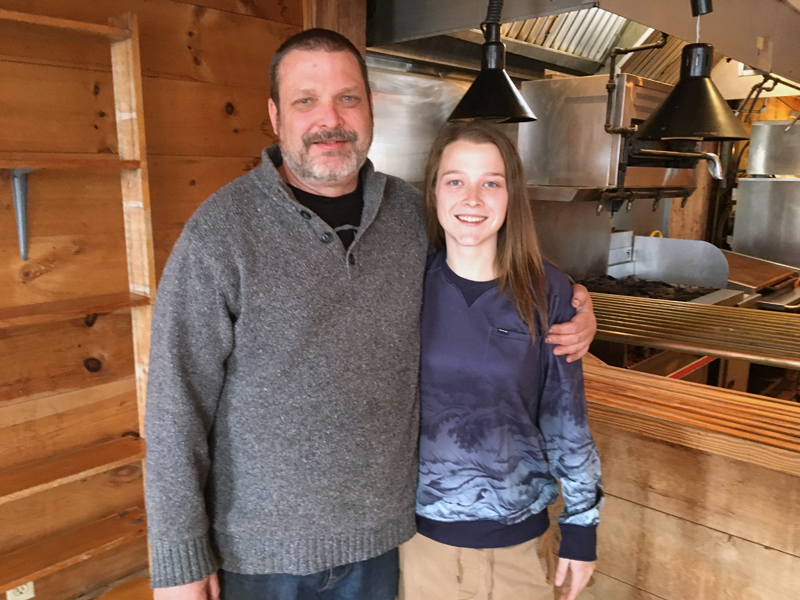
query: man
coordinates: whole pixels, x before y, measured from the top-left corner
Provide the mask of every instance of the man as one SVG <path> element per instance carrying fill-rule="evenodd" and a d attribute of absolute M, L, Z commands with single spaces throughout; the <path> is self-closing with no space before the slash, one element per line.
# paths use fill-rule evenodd
<path fill-rule="evenodd" d="M 399 179 L 375 172 L 366 157 L 372 138 L 372 106 L 364 61 L 350 42 L 336 33 L 317 29 L 300 33 L 286 41 L 272 59 L 270 117 L 280 143 L 265 150 L 262 165 L 218 191 L 194 213 L 175 247 L 162 276 L 153 319 L 146 430 L 148 446 L 146 492 L 155 599 L 205 599 L 222 597 L 230 600 L 311 598 L 393 600 L 397 581 L 397 546 L 413 535 L 417 473 L 419 315 L 427 244 L 418 193 Z M 584 353 L 594 332 L 594 318 L 588 310 L 566 329 L 567 352 Z"/>

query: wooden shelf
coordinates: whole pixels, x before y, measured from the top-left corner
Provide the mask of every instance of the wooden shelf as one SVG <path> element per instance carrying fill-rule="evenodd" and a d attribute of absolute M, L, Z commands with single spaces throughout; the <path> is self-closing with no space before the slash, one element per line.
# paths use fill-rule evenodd
<path fill-rule="evenodd" d="M 30 305 L 0 308 L 0 329 L 19 326 L 70 319 L 96 313 L 105 313 L 126 308 L 150 304 L 150 300 L 147 296 L 125 292 L 119 293 L 42 303 Z"/>
<path fill-rule="evenodd" d="M 146 534 L 146 523 L 144 510 L 140 508 L 132 508 L 123 512 L 60 535 L 51 537 L 44 541 L 0 557 L 0 593 L 75 565 L 141 537 Z"/>
<path fill-rule="evenodd" d="M 0 169 L 52 169 L 75 170 L 104 170 L 137 169 L 142 167 L 141 160 L 121 160 L 117 154 L 80 154 L 58 153 L 28 152 L 0 152 Z"/>
<path fill-rule="evenodd" d="M 0 20 L 50 27 L 87 34 L 104 36 L 114 40 L 123 40 L 131 37 L 131 31 L 127 29 L 92 23 L 83 22 L 25 13 L 2 9 L 0 9 Z"/>
<path fill-rule="evenodd" d="M 115 468 L 142 460 L 145 454 L 144 441 L 131 437 L 123 437 L 112 441 L 87 447 L 70 453 L 60 454 L 55 457 L 0 470 L 0 505 L 27 497 L 36 493 L 98 474 Z"/>

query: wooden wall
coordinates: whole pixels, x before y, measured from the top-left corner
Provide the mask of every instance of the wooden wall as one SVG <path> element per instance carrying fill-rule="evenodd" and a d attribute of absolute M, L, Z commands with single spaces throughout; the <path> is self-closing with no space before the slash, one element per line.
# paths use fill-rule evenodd
<path fill-rule="evenodd" d="M 776 598 L 800 598 L 800 478 L 761 467 L 663 442 L 594 422 L 591 427 L 601 456 L 604 486 L 607 496 L 598 535 L 599 561 L 593 583 L 582 596 L 582 600 L 772 600 Z"/>
<path fill-rule="evenodd" d="M 0 0 L 0 8 L 105 24 L 109 17 L 133 10 L 139 17 L 144 103 L 156 264 L 159 275 L 185 221 L 208 194 L 258 164 L 261 149 L 275 140 L 267 115 L 269 58 L 281 42 L 304 26 L 303 0 L 44 0 Z M 87 447 L 138 432 L 129 313 L 124 311 L 99 316 L 0 329 L 0 481 L 11 472 L 27 471 Z M 30 260 L 22 262 L 18 251 L 9 171 L 0 171 L 0 308 L 125 291 L 128 287 L 119 182 L 117 172 L 37 171 L 30 175 Z M 0 152 L 115 153 L 116 137 L 108 41 L 0 22 Z M 47 541 L 125 509 L 143 506 L 140 462 L 132 463 L 47 489 L 19 500 L 0 502 L 0 556 Z M 37 598 L 75 598 L 147 567 L 146 540 L 140 537 L 36 581 Z"/>

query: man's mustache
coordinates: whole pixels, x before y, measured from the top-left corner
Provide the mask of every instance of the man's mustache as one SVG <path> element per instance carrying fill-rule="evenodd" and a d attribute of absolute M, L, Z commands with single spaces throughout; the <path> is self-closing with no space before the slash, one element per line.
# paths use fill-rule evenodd
<path fill-rule="evenodd" d="M 358 139 L 358 135 L 355 131 L 351 131 L 342 129 L 335 129 L 333 130 L 325 130 L 304 135 L 302 139 L 304 146 L 308 149 L 313 143 L 324 142 L 331 140 L 345 140 L 354 144 Z"/>

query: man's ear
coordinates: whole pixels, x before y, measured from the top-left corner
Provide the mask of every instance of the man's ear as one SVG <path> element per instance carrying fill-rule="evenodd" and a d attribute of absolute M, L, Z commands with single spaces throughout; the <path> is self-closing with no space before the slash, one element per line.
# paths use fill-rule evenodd
<path fill-rule="evenodd" d="M 271 98 L 268 101 L 268 108 L 269 116 L 271 123 L 273 131 L 277 137 L 278 133 L 278 107 Z"/>

